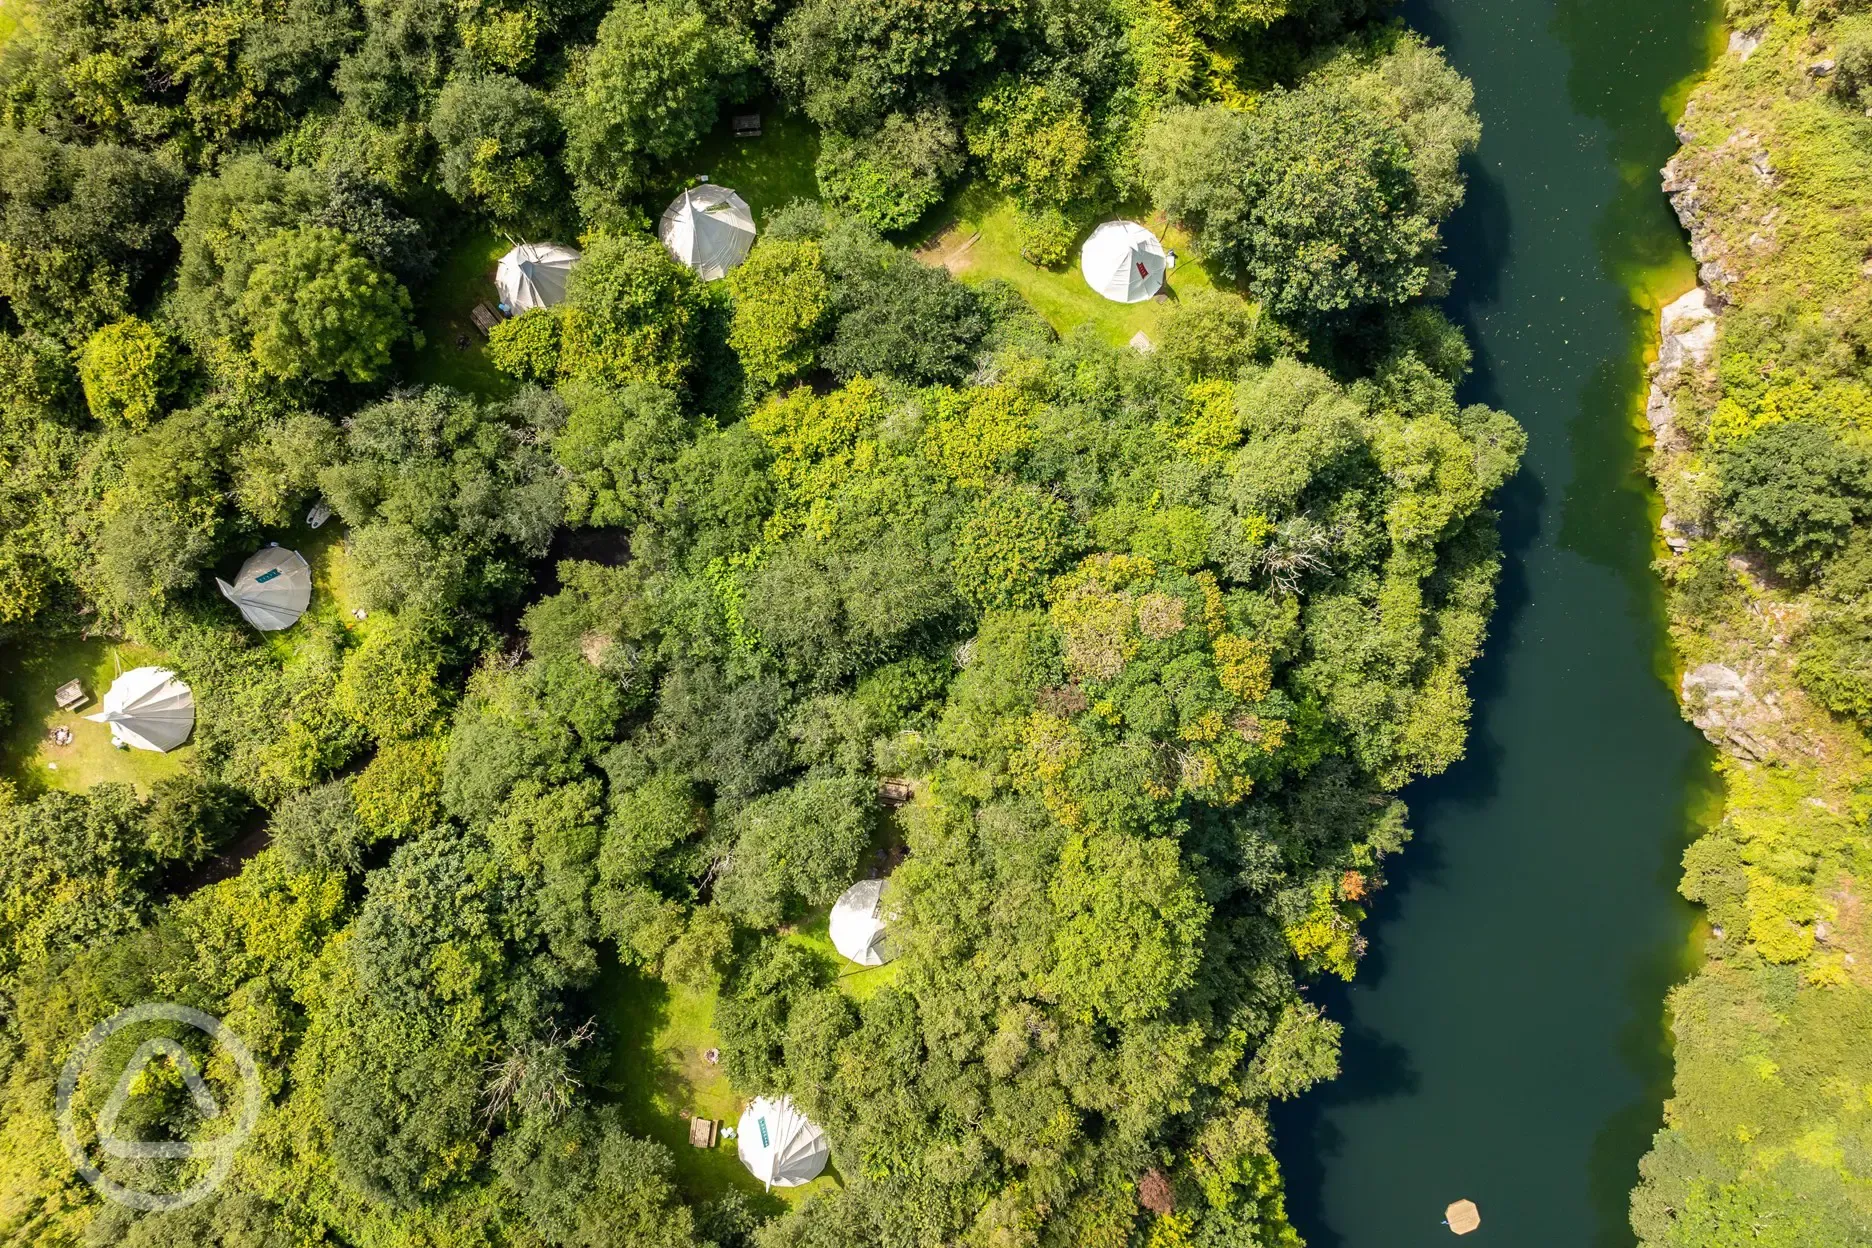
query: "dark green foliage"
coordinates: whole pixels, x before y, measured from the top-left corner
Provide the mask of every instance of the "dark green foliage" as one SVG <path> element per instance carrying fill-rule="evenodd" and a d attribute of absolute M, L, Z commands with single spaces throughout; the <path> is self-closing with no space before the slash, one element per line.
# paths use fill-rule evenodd
<path fill-rule="evenodd" d="M 1809 575 L 1843 546 L 1854 524 L 1872 514 L 1872 458 L 1861 445 L 1843 440 L 1826 427 L 1805 422 L 1790 422 L 1763 429 L 1717 454 L 1718 490 L 1725 524 L 1739 538 L 1776 558 L 1783 569 L 1794 575 Z"/>
<path fill-rule="evenodd" d="M 668 162 L 705 133 L 714 120 L 719 101 L 737 95 L 738 78 L 753 62 L 753 51 L 740 31 L 718 23 L 687 0 L 619 0 L 599 26 L 596 42 L 577 59 L 557 102 L 566 132 L 566 166 L 572 177 L 581 210 L 588 219 L 601 226 L 619 226 L 631 219 L 623 201 L 643 186 L 648 164 Z"/>
<path fill-rule="evenodd" d="M 568 386 L 563 392 L 568 407 L 565 423 L 553 438 L 553 456 L 568 474 L 566 522 L 596 526 L 633 527 L 655 514 L 661 507 L 674 461 L 690 440 L 689 426 L 673 393 L 644 383 L 615 390 L 595 381 Z"/>
<path fill-rule="evenodd" d="M 74 346 L 99 327 L 126 315 L 172 249 L 169 232 L 177 222 L 183 183 L 178 171 L 167 160 L 133 149 L 103 145 L 84 147 L 61 144 L 38 133 L 0 130 L 0 290 L 18 321 L 27 328 L 59 336 Z"/>
<path fill-rule="evenodd" d="M 793 898 L 810 905 L 827 905 L 849 884 L 871 836 L 871 809 L 875 802 L 874 785 L 863 775 L 814 778 L 753 801 L 736 815 L 736 839 L 730 853 L 730 864 L 717 883 L 718 902 L 755 925 L 768 926 L 780 922 Z"/>
<path fill-rule="evenodd" d="M 823 138 L 815 172 L 820 189 L 829 202 L 852 213 L 883 232 L 910 228 L 941 199 L 947 184 L 960 172 L 963 162 L 962 144 L 953 122 L 945 110 L 931 105 L 913 114 L 893 112 L 885 116 L 874 131 L 855 138 L 830 130 Z"/>
<path fill-rule="evenodd" d="M 251 352 L 261 368 L 276 378 L 370 382 L 386 372 L 393 351 L 409 337 L 410 296 L 402 286 L 363 256 L 342 232 L 328 227 L 306 227 L 274 233 L 258 245 L 239 308 L 251 338 Z"/>
<path fill-rule="evenodd" d="M 564 511 L 560 488 L 547 457 L 531 434 L 542 421 L 557 421 L 559 412 L 547 401 L 523 398 L 503 405 L 485 404 L 438 388 L 404 395 L 366 409 L 351 420 L 338 461 L 318 474 L 321 490 L 351 528 L 358 592 L 366 605 L 440 614 L 467 600 L 489 605 L 520 587 L 521 560 L 542 554 Z"/>
<path fill-rule="evenodd" d="M 1271 95 L 1254 113 L 1174 114 L 1159 122 L 1149 167 L 1159 205 L 1192 226 L 1205 255 L 1223 273 L 1240 278 L 1274 315 L 1305 320 L 1371 303 L 1398 304 L 1426 291 L 1437 230 L 1420 208 L 1406 146 L 1393 129 L 1346 94 L 1317 88 Z"/>
<path fill-rule="evenodd" d="M 104 785 L 83 796 L 54 791 L 32 802 L 0 806 L 0 938 L 0 984 L 10 984 L 22 965 L 53 953 L 101 943 L 134 928 L 141 918 L 146 896 L 138 883 L 151 867 L 141 806 L 128 786 Z"/>
<path fill-rule="evenodd" d="M 766 942 L 735 970 L 717 1006 L 715 1023 L 724 1038 L 723 1065 L 734 1085 L 754 1091 L 777 1090 L 781 1085 L 788 1019 L 796 1003 L 807 998 L 824 982 L 824 968 L 813 956 L 797 946 L 782 942 Z"/>
<path fill-rule="evenodd" d="M 253 812 L 245 793 L 231 786 L 185 774 L 165 779 L 153 785 L 144 818 L 146 848 L 153 857 L 166 863 L 193 866 L 234 839 Z"/>
<path fill-rule="evenodd" d="M 778 84 L 820 125 L 838 133 L 857 134 L 870 130 L 869 122 L 911 103 L 949 71 L 970 68 L 983 45 L 971 37 L 999 5 L 974 1 L 947 5 L 930 5 L 911 0 L 885 0 L 856 6 L 835 0 L 805 0 L 790 11 L 776 30 L 771 53 Z"/>
<path fill-rule="evenodd" d="M 601 1248 L 621 1242 L 652 1248 L 688 1248 L 695 1243 L 694 1213 L 680 1201 L 674 1182 L 672 1157 L 661 1144 L 630 1136 L 620 1124 L 615 1110 L 579 1111 L 554 1125 L 536 1124 L 503 1139 L 494 1156 L 494 1167 L 520 1204 L 515 1222 L 550 1244 L 567 1248 Z"/>
<path fill-rule="evenodd" d="M 498 221 L 522 223 L 548 212 L 559 193 L 551 148 L 557 136 L 557 121 L 543 93 L 508 75 L 454 78 L 438 95 L 429 126 L 440 150 L 439 175 L 443 188 L 461 204 L 481 208 Z"/>
<path fill-rule="evenodd" d="M 1486 497 L 1514 472 L 1526 439 L 1506 415 L 1454 402 L 1468 349 L 1436 312 L 1390 306 L 1433 287 L 1434 223 L 1455 203 L 1475 125 L 1466 86 L 1421 42 L 1387 27 L 1328 50 L 1313 38 L 1363 7 L 1236 0 L 1123 5 L 987 0 L 268 0 L 264 3 L 36 0 L 0 52 L 0 594 L 7 645 L 79 629 L 152 650 L 194 688 L 199 716 L 180 774 L 147 786 L 0 798 L 1 1238 L 28 1244 L 808 1246 L 1290 1244 L 1265 1111 L 1336 1070 L 1338 1031 L 1298 995 L 1303 976 L 1354 971 L 1363 899 L 1408 834 L 1391 790 L 1458 757 L 1498 560 Z M 79 1189 L 52 1131 L 49 1092 L 76 1033 L 132 1000 L 185 1000 L 228 1020 L 262 1065 L 264 1125 L 213 1200 L 156 1217 L 103 1208 Z M 1254 289 L 1192 295 L 1148 354 L 1049 323 L 1016 282 L 965 283 L 882 238 L 925 222 L 969 174 L 1014 204 L 1018 247 L 1038 265 L 1069 261 L 1083 228 L 1150 183 Z M 712 1021 L 733 1095 L 788 1094 L 826 1130 L 841 1181 L 783 1212 L 719 1156 L 664 1148 Z M 647 227 L 670 193 L 707 173 L 736 184 L 757 210 L 761 241 L 725 282 L 703 283 Z M 567 301 L 495 328 L 484 368 L 462 324 L 493 258 L 489 234 L 578 244 Z M 313 607 L 288 630 L 256 634 L 211 585 L 274 539 L 312 558 Z M 879 974 L 836 965 L 819 942 L 828 904 L 878 874 L 896 967 Z M 1831 608 L 1798 643 L 1816 686 L 1847 687 L 1856 664 L 1844 558 Z M 160 1079 L 127 1110 L 139 1131 L 188 1135 L 184 1096 Z M 793 109 L 762 141 L 730 140 L 720 114 Z M 1734 908 L 1740 852 L 1701 864 L 1707 895 Z M 825 198 L 774 210 L 816 155 Z M 1138 1203 L 1152 1170 L 1178 1199 L 1174 1219 Z M 300 528 L 315 501 L 336 512 L 315 536 Z"/>
<path fill-rule="evenodd" d="M 836 249 L 828 242 L 828 256 L 835 272 L 835 329 L 821 356 L 829 369 L 843 381 L 858 376 L 889 376 L 916 384 L 955 383 L 972 370 L 974 353 L 989 328 L 977 297 L 943 270 L 927 267 L 900 253 L 881 252 L 873 242 L 855 240 Z"/>
<path fill-rule="evenodd" d="M 332 781 L 290 797 L 276 809 L 267 827 L 272 843 L 292 869 L 304 871 L 334 870 L 348 873 L 357 870 L 361 862 L 361 847 L 366 835 L 356 813 L 349 786 L 341 781 Z"/>
<path fill-rule="evenodd" d="M 202 407 L 170 415 L 124 445 L 121 477 L 104 495 L 96 511 L 98 560 L 94 575 L 99 598 L 123 612 L 192 583 L 204 567 L 219 554 L 227 525 L 221 505 L 228 488 L 225 457 L 231 434 L 225 409 Z"/>

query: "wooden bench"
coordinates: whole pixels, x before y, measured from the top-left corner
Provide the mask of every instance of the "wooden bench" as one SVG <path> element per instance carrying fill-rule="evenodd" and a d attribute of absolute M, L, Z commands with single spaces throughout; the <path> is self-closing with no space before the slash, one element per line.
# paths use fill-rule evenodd
<path fill-rule="evenodd" d="M 59 710 L 70 711 L 85 704 L 88 700 L 80 680 L 73 679 L 59 686 L 55 691 L 55 702 Z"/>
<path fill-rule="evenodd" d="M 762 119 L 759 113 L 735 115 L 732 121 L 732 130 L 735 137 L 740 138 L 760 137 L 762 133 Z"/>
<path fill-rule="evenodd" d="M 712 1148 L 716 1145 L 718 1124 L 713 1120 L 698 1116 L 690 1119 L 689 1132 L 689 1143 L 696 1148 Z"/>
<path fill-rule="evenodd" d="M 475 305 L 470 314 L 471 321 L 484 338 L 490 334 L 492 329 L 500 323 L 503 318 L 483 301 Z"/>

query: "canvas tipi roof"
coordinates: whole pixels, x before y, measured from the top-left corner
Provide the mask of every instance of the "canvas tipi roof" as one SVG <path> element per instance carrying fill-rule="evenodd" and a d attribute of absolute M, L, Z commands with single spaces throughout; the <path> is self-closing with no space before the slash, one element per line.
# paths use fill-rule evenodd
<path fill-rule="evenodd" d="M 1166 252 L 1160 240 L 1142 225 L 1131 221 L 1114 221 L 1101 224 L 1081 247 L 1081 270 L 1089 286 L 1107 299 L 1124 303 L 1140 302 L 1154 296 L 1162 287 L 1167 264 Z"/>
<path fill-rule="evenodd" d="M 582 256 L 577 249 L 554 243 L 521 243 L 504 255 L 496 267 L 496 285 L 503 308 L 514 316 L 533 309 L 556 306 L 566 300 L 569 272 Z"/>
<path fill-rule="evenodd" d="M 182 744 L 191 733 L 195 717 L 192 691 L 171 670 L 147 665 L 120 674 L 105 694 L 100 712 L 87 717 L 89 721 L 110 724 L 113 741 L 121 741 L 134 748 L 164 753 Z"/>
<path fill-rule="evenodd" d="M 749 206 L 732 189 L 705 183 L 683 192 L 662 214 L 658 234 L 671 255 L 706 281 L 718 280 L 747 256 L 757 232 Z"/>
<path fill-rule="evenodd" d="M 843 957 L 862 966 L 873 967 L 887 963 L 893 956 L 886 942 L 886 926 L 882 913 L 883 879 L 868 879 L 853 885 L 837 899 L 830 914 L 829 931 L 832 944 Z"/>
<path fill-rule="evenodd" d="M 757 1097 L 744 1112 L 737 1127 L 737 1149 L 743 1165 L 769 1188 L 797 1186 L 812 1180 L 825 1169 L 830 1147 L 821 1129 L 809 1121 L 794 1105 L 788 1096 L 776 1099 Z"/>
<path fill-rule="evenodd" d="M 216 578 L 220 590 L 239 610 L 248 623 L 262 631 L 274 631 L 292 627 L 306 610 L 310 600 L 312 585 L 311 571 L 305 559 L 296 552 L 275 544 L 254 554 L 244 562 L 233 583 Z"/>

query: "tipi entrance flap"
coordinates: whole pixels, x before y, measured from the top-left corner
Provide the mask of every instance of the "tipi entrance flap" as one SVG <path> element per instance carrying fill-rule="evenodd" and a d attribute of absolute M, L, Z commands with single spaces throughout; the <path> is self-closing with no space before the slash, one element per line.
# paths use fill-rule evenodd
<path fill-rule="evenodd" d="M 737 1127 L 737 1151 L 744 1166 L 767 1187 L 790 1187 L 809 1182 L 823 1171 L 829 1156 L 829 1145 L 821 1129 L 804 1116 L 786 1095 L 775 1099 L 758 1097 L 746 1108 Z"/>
<path fill-rule="evenodd" d="M 1168 257 L 1160 240 L 1141 224 L 1131 221 L 1112 221 L 1101 224 L 1082 245 L 1081 264 L 1082 274 L 1088 285 L 1105 298 L 1122 303 L 1135 303 L 1151 298 L 1161 290 L 1168 265 Z"/>
<path fill-rule="evenodd" d="M 274 631 L 290 627 L 301 617 L 309 605 L 312 588 L 311 568 L 298 552 L 275 545 L 259 551 L 244 563 L 233 583 L 217 578 L 217 584 L 224 596 L 234 603 L 248 623 L 262 631 Z"/>
<path fill-rule="evenodd" d="M 102 697 L 102 709 L 87 720 L 110 725 L 112 738 L 134 748 L 164 753 L 184 743 L 192 730 L 195 716 L 192 691 L 171 670 L 147 665 L 121 674 Z"/>
<path fill-rule="evenodd" d="M 884 915 L 882 898 L 885 879 L 868 879 L 855 884 L 839 897 L 832 908 L 828 925 L 830 939 L 841 956 L 862 966 L 873 967 L 884 965 L 894 957 L 886 938 L 887 924 Z"/>

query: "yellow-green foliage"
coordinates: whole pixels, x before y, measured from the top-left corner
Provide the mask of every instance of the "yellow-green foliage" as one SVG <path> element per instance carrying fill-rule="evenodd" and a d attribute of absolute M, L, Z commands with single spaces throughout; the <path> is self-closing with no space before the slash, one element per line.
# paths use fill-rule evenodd
<path fill-rule="evenodd" d="M 1041 800 L 1060 823 L 1069 827 L 1130 827 L 1150 803 L 1181 795 L 1221 807 L 1244 801 L 1291 736 L 1286 702 L 1272 699 L 1272 656 L 1265 643 L 1230 631 L 1213 575 L 1162 572 L 1149 559 L 1102 553 L 1053 583 L 1049 619 L 1058 635 L 1065 671 L 1079 683 L 1075 694 L 1031 714 L 1017 768 L 1037 782 Z"/>
<path fill-rule="evenodd" d="M 892 408 L 882 389 L 868 378 L 858 378 L 842 389 L 822 399 L 803 386 L 767 402 L 748 418 L 749 426 L 772 448 L 775 457 L 769 473 L 788 503 L 767 522 L 770 539 L 799 530 L 822 536 L 829 533 L 836 517 L 835 496 L 850 480 L 875 466 L 879 457 L 875 441 L 861 435 L 872 432 Z"/>
<path fill-rule="evenodd" d="M 86 342 L 79 358 L 79 374 L 88 407 L 95 418 L 108 424 L 121 424 L 138 431 L 158 414 L 171 366 L 173 347 L 158 330 L 136 317 L 127 317 L 97 329 Z"/>
<path fill-rule="evenodd" d="M 957 391 L 945 390 L 931 392 L 931 420 L 925 429 L 923 445 L 926 454 L 956 485 L 983 488 L 998 474 L 1010 469 L 1035 440 L 1033 405 L 1026 397 L 1008 387 L 996 386 Z"/>
<path fill-rule="evenodd" d="M 545 384 L 554 381 L 560 368 L 563 315 L 559 309 L 536 308 L 498 323 L 488 335 L 488 353 L 497 368 L 521 380 Z"/>
<path fill-rule="evenodd" d="M 1847 766 L 1791 768 L 1725 765 L 1727 800 L 1723 821 L 1686 851 L 1683 892 L 1706 907 L 1714 932 L 1711 962 L 1670 997 L 1677 1072 L 1664 1130 L 1640 1168 L 1645 1179 L 1633 1197 L 1633 1224 L 1648 1246 L 1739 1242 L 1789 1246 L 1861 1244 L 1872 1221 L 1872 1192 L 1850 1157 L 1872 1127 L 1872 1023 L 1872 930 L 1862 896 L 1872 872 L 1872 843 L 1865 834 L 1864 763 Z M 1723 1228 L 1741 1224 L 1774 1227 L 1776 1236 L 1730 1240 Z"/>
<path fill-rule="evenodd" d="M 1178 450 L 1203 464 L 1222 463 L 1241 442 L 1241 427 L 1235 404 L 1235 386 L 1225 380 L 1205 380 L 1191 385 L 1187 391 L 1188 404 L 1183 424 L 1172 433 L 1173 441 Z"/>
<path fill-rule="evenodd" d="M 1723 354 L 1718 371 L 1724 392 L 1711 415 L 1708 438 L 1713 448 L 1729 444 L 1767 427 L 1792 420 L 1831 423 L 1842 430 L 1872 430 L 1872 388 L 1859 380 L 1828 378 L 1816 382 L 1813 378 L 1744 350 L 1730 350 Z"/>
<path fill-rule="evenodd" d="M 742 264 L 729 272 L 726 280 L 735 305 L 729 339 L 748 377 L 764 388 L 779 385 L 807 369 L 831 307 L 830 283 L 824 271 L 820 246 L 813 240 L 763 241 Z"/>
<path fill-rule="evenodd" d="M 432 827 L 442 818 L 441 791 L 444 741 L 432 737 L 392 742 L 381 746 L 371 761 L 350 783 L 357 816 L 371 840 L 408 838 Z"/>
<path fill-rule="evenodd" d="M 1310 909 L 1301 920 L 1284 928 L 1283 933 L 1296 957 L 1313 967 L 1322 968 L 1349 981 L 1356 972 L 1356 960 L 1364 942 L 1357 932 L 1357 925 L 1364 917 L 1364 910 L 1353 902 L 1335 900 L 1331 886 L 1323 883 L 1315 886 Z"/>

